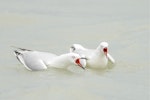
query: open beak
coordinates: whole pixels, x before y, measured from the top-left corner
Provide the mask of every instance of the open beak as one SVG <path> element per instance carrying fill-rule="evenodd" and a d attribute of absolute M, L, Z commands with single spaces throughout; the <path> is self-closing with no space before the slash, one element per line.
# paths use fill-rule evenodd
<path fill-rule="evenodd" d="M 85 68 L 80 64 L 79 66 L 83 69 L 85 70 Z"/>
<path fill-rule="evenodd" d="M 82 63 L 77 63 L 77 65 L 81 67 L 81 68 L 85 70 L 85 68 L 80 64 Z"/>
<path fill-rule="evenodd" d="M 80 67 L 85 70 L 85 69 L 80 62 L 80 59 L 76 59 L 75 63 Z"/>
<path fill-rule="evenodd" d="M 84 57 L 79 58 L 82 59 L 88 60 L 88 58 Z"/>

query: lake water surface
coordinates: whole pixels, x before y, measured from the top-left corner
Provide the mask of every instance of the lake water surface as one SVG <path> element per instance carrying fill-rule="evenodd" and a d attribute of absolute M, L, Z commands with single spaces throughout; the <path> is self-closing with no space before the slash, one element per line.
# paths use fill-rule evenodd
<path fill-rule="evenodd" d="M 148 0 L 112 0 L 110 1 L 102 0 L 30 0 L 0 0 L 0 49 L 0 100 L 150 100 L 150 76 L 149 71 L 150 63 L 149 31 L 150 23 L 149 25 L 148 6 Z M 22 47 L 35 50 L 46 51 L 57 54 L 61 54 L 69 52 L 69 47 L 74 43 L 79 43 L 88 48 L 95 48 L 103 41 L 107 41 L 109 44 L 109 53 L 116 59 L 116 64 L 105 70 L 86 69 L 84 72 L 82 69 L 74 68 L 70 68 L 69 70 L 55 69 L 50 69 L 43 71 L 32 72 L 27 70 L 18 62 L 13 54 L 13 50 L 10 46 L 14 45 L 15 46 Z"/>

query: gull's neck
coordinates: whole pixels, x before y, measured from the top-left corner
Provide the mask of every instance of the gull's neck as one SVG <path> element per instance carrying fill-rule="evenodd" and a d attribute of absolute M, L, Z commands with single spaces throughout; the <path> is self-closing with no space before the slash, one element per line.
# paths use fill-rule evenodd
<path fill-rule="evenodd" d="M 94 49 L 94 51 L 91 55 L 89 59 L 88 61 L 87 59 L 87 66 L 90 66 L 94 68 L 102 68 L 106 66 L 107 64 L 108 59 L 107 58 L 103 53 L 104 52 L 100 52 L 102 51 L 96 49 L 95 51 Z"/>
<path fill-rule="evenodd" d="M 50 67 L 62 68 L 69 67 L 67 66 L 71 65 L 71 60 L 69 58 L 69 54 L 65 54 L 58 56 L 54 58 L 50 61 L 48 63 L 49 68 Z"/>
<path fill-rule="evenodd" d="M 98 47 L 94 52 L 95 55 L 103 57 L 104 56 L 105 56 L 103 52 L 102 52 L 100 47 Z"/>

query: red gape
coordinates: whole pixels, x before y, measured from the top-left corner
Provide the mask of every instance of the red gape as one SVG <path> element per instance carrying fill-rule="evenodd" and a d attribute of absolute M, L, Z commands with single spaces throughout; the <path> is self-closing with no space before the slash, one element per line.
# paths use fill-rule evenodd
<path fill-rule="evenodd" d="M 105 48 L 102 50 L 106 53 L 109 51 L 107 50 L 109 49 Z"/>
<path fill-rule="evenodd" d="M 76 59 L 76 61 L 74 61 L 78 64 L 80 64 L 80 59 Z"/>
<path fill-rule="evenodd" d="M 75 62 L 75 63 L 83 69 L 85 69 L 80 62 L 80 59 L 76 59 Z"/>

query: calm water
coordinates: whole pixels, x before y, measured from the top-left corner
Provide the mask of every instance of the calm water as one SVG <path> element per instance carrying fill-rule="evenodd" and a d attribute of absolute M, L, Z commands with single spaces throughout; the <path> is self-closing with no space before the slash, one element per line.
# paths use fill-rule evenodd
<path fill-rule="evenodd" d="M 0 100 L 51 100 L 116 100 L 149 100 L 150 90 L 149 79 L 150 81 L 149 66 L 150 68 L 149 61 L 150 51 L 149 43 L 148 4 L 148 0 L 113 0 L 109 1 L 99 0 L 42 0 L 44 1 L 36 0 L 0 0 L 0 41 L 1 45 L 0 56 Z M 109 44 L 109 52 L 116 60 L 116 65 L 105 70 L 98 70 L 88 69 L 84 71 L 82 69 L 70 68 L 69 71 L 58 69 L 49 69 L 45 71 L 32 72 L 27 70 L 17 61 L 12 52 L 13 50 L 10 46 L 14 45 L 35 50 L 47 51 L 58 54 L 58 55 L 69 51 L 69 47 L 74 43 L 79 43 L 88 48 L 96 48 L 101 41 L 107 41 Z"/>

